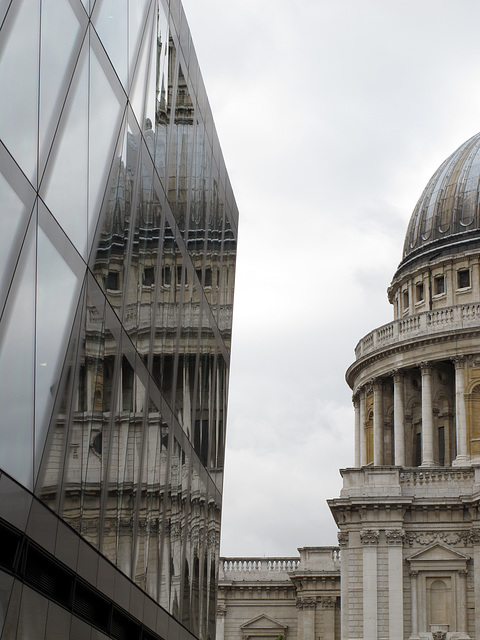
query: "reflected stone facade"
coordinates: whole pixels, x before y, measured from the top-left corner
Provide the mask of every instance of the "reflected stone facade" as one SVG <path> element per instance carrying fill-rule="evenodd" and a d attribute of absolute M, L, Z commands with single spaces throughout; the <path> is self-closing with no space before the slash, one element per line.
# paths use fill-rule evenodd
<path fill-rule="evenodd" d="M 363 337 L 355 349 L 356 359 L 345 375 L 352 390 L 355 415 L 355 467 L 341 470 L 343 485 L 340 497 L 328 502 L 339 529 L 339 548 L 330 551 L 337 560 L 327 569 L 316 554 L 308 566 L 302 548 L 299 563 L 277 579 L 256 569 L 265 559 L 224 559 L 221 567 L 230 569 L 220 580 L 220 596 L 226 606 L 219 616 L 218 629 L 223 629 L 222 640 L 262 639 L 321 640 L 463 640 L 480 637 L 480 207 L 480 133 L 458 148 L 433 175 L 413 212 L 407 231 L 402 259 L 387 293 L 394 310 L 394 320 Z M 325 617 L 323 606 L 328 601 L 339 607 L 340 617 Z M 325 585 L 330 585 L 330 593 L 324 593 Z"/>
<path fill-rule="evenodd" d="M 180 1 L 16 0 L 0 4 L 0 86 L 0 188 L 2 233 L 0 237 L 0 528 L 7 545 L 0 555 L 0 638 L 26 638 L 34 628 L 36 637 L 129 638 L 214 638 L 226 415 L 238 214 Z"/>

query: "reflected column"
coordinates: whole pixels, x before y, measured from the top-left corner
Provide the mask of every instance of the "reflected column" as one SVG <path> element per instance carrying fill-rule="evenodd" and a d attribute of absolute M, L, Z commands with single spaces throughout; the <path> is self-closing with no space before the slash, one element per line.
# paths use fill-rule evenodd
<path fill-rule="evenodd" d="M 423 362 L 420 366 L 421 371 L 422 389 L 422 466 L 434 466 L 433 451 L 433 414 L 432 391 L 432 365 L 428 362 Z"/>

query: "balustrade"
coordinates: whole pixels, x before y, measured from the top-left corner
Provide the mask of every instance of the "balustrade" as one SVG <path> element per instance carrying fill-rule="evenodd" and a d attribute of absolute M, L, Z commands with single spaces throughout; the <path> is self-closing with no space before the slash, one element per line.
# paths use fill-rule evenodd
<path fill-rule="evenodd" d="M 398 341 L 438 332 L 454 330 L 476 326 L 480 326 L 480 304 L 473 303 L 465 305 L 460 305 L 432 311 L 427 311 L 420 314 L 405 317 L 375 329 L 360 340 L 355 349 L 355 354 L 358 359 L 374 351 L 388 346 Z"/>

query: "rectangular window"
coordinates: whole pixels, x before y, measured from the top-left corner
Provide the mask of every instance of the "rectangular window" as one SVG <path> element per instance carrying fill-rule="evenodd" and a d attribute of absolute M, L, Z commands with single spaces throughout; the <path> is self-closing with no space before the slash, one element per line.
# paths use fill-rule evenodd
<path fill-rule="evenodd" d="M 416 285 L 416 301 L 419 302 L 424 300 L 424 287 L 423 283 L 420 283 Z"/>
<path fill-rule="evenodd" d="M 409 298 L 408 291 L 403 291 L 403 306 L 404 310 L 408 309 L 409 305 Z"/>
<path fill-rule="evenodd" d="M 434 287 L 435 295 L 439 295 L 444 293 L 445 291 L 445 279 L 444 275 L 439 275 L 441 276 L 436 276 L 434 279 Z"/>
<path fill-rule="evenodd" d="M 438 439 L 439 459 L 439 463 L 440 467 L 445 465 L 445 431 L 443 426 L 442 426 L 438 428 Z"/>
<path fill-rule="evenodd" d="M 463 270 L 459 270 L 458 273 L 458 288 L 466 288 L 470 286 L 470 273 L 469 269 L 465 269 Z"/>

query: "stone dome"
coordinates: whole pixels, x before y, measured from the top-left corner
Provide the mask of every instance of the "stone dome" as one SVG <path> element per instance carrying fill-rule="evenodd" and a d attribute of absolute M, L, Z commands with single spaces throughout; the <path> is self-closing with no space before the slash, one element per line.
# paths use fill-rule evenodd
<path fill-rule="evenodd" d="M 464 143 L 442 163 L 430 179 L 417 203 L 410 220 L 405 239 L 402 261 L 399 266 L 399 270 L 415 261 L 420 257 L 425 258 L 427 254 L 440 253 L 453 253 L 465 249 L 467 245 L 475 246 L 475 242 L 480 245 L 480 132 Z"/>

